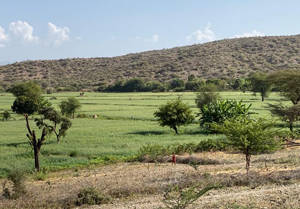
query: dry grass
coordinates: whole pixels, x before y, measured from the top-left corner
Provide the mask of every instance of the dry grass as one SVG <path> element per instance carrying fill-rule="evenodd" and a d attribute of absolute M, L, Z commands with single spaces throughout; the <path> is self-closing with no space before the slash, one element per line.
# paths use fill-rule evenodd
<path fill-rule="evenodd" d="M 68 208 L 75 207 L 74 203 L 77 194 L 82 188 L 93 187 L 105 194 L 110 194 L 113 198 L 112 203 L 98 206 L 82 206 L 82 208 L 97 208 L 101 209 L 126 208 L 156 208 L 162 205 L 161 200 L 163 191 L 171 184 L 178 184 L 182 186 L 188 186 L 198 182 L 203 185 L 219 183 L 224 186 L 222 189 L 211 191 L 194 205 L 194 208 L 300 208 L 300 161 L 292 160 L 300 157 L 299 148 L 289 148 L 270 155 L 264 155 L 254 156 L 249 177 L 245 175 L 243 156 L 239 154 L 227 153 L 222 152 L 193 154 L 192 156 L 186 155 L 179 157 L 181 163 L 173 165 L 169 163 L 125 163 L 80 170 L 71 170 L 54 173 L 50 173 L 47 179 L 43 181 L 27 180 L 26 185 L 28 191 L 26 195 L 16 200 L 8 200 L 1 197 L 0 202 L 0 208 L 10 209 L 11 208 Z M 190 158 L 194 160 L 206 159 L 206 161 L 219 162 L 207 165 L 198 165 L 197 170 L 187 164 L 180 164 L 188 161 L 186 160 Z"/>
<path fill-rule="evenodd" d="M 0 83 L 8 85 L 13 82 L 27 80 L 40 80 L 43 86 L 47 86 L 50 79 L 51 87 L 68 87 L 69 90 L 82 89 L 92 89 L 97 87 L 114 81 L 127 79 L 135 77 L 147 80 L 154 80 L 167 81 L 173 78 L 178 77 L 186 80 L 189 75 L 194 75 L 201 78 L 221 78 L 244 77 L 250 73 L 260 71 L 269 72 L 281 69 L 297 69 L 300 65 L 299 53 L 300 47 L 300 35 L 291 36 L 257 37 L 223 40 L 202 44 L 161 50 L 157 50 L 110 58 L 78 58 L 70 59 L 29 61 L 16 63 L 4 66 L 0 66 Z"/>

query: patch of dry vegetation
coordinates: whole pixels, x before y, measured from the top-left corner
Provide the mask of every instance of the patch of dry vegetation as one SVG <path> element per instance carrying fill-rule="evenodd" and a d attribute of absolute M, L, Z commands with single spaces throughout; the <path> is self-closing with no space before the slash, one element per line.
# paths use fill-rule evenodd
<path fill-rule="evenodd" d="M 26 187 L 27 193 L 15 200 L 8 200 L 1 196 L 0 203 L 0 208 L 71 208 L 76 207 L 77 195 L 82 189 L 89 188 L 93 188 L 103 195 L 113 198 L 109 203 L 92 206 L 83 205 L 82 208 L 99 208 L 103 209 L 126 208 L 157 208 L 162 206 L 162 200 L 164 191 L 171 185 L 179 185 L 182 187 L 188 187 L 195 184 L 199 184 L 204 187 L 208 185 L 223 185 L 221 189 L 213 190 L 193 204 L 190 208 L 300 208 L 300 161 L 294 159 L 299 159 L 299 148 L 289 148 L 277 152 L 273 154 L 253 156 L 253 163 L 248 177 L 245 173 L 243 155 L 231 153 L 215 152 L 207 152 L 190 155 L 186 154 L 178 157 L 180 164 L 173 165 L 169 163 L 125 163 L 80 170 L 69 170 L 50 174 L 46 180 L 38 181 L 30 180 L 26 181 Z M 197 165 L 197 169 L 188 164 L 190 158 L 199 161 L 204 160 L 218 163 L 206 165 Z"/>
<path fill-rule="evenodd" d="M 269 72 L 284 69 L 295 69 L 300 67 L 300 60 L 299 56 L 300 48 L 300 35 L 292 36 L 258 37 L 222 40 L 203 44 L 160 50 L 150 51 L 109 58 L 77 58 L 71 59 L 49 60 L 28 61 L 16 63 L 10 65 L 0 66 L 0 82 L 5 85 L 9 85 L 12 82 L 30 80 L 40 80 L 43 86 L 49 85 L 56 88 L 61 87 L 67 87 L 73 89 L 92 89 L 107 83 L 111 83 L 118 80 L 123 80 L 131 78 L 141 78 L 147 80 L 152 80 L 167 81 L 173 78 L 178 77 L 186 80 L 189 75 L 194 75 L 201 78 L 223 78 L 244 77 L 252 72 Z"/>

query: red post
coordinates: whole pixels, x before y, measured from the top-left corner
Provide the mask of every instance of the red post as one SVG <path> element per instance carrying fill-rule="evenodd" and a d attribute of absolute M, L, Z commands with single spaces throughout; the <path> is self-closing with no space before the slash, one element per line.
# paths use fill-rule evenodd
<path fill-rule="evenodd" d="M 175 166 L 176 162 L 176 156 L 174 152 L 172 155 L 172 164 L 174 164 Z"/>

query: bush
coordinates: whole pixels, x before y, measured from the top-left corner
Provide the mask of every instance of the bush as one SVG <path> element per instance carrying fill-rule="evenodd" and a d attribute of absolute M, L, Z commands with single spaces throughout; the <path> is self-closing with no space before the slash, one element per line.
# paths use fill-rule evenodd
<path fill-rule="evenodd" d="M 26 194 L 25 179 L 25 172 L 21 170 L 12 170 L 8 175 L 8 180 L 12 182 L 13 183 L 13 187 L 11 192 L 4 184 L 3 188 L 4 186 L 3 191 L 4 191 L 3 196 L 10 199 L 16 199 L 25 194 Z"/>
<path fill-rule="evenodd" d="M 208 104 L 216 102 L 219 98 L 220 100 L 220 96 L 217 92 L 217 87 L 213 84 L 207 84 L 198 90 L 198 93 L 197 93 L 195 102 L 198 108 L 202 109 L 204 105 L 208 105 Z"/>
<path fill-rule="evenodd" d="M 184 209 L 186 208 L 202 196 L 209 191 L 213 189 L 220 188 L 216 186 L 209 186 L 202 189 L 200 189 L 198 185 L 187 188 L 180 188 L 177 184 L 176 186 L 172 186 L 167 189 L 164 194 L 162 202 L 164 203 L 165 207 L 161 208 L 162 209 Z"/>
<path fill-rule="evenodd" d="M 160 106 L 158 110 L 154 113 L 154 115 L 158 120 L 159 124 L 162 126 L 168 126 L 174 130 L 177 135 L 178 133 L 178 127 L 180 126 L 189 124 L 193 122 L 194 118 L 192 111 L 188 105 L 182 102 L 183 101 L 179 98 L 176 100 L 167 102 L 167 104 Z"/>
<path fill-rule="evenodd" d="M 111 198 L 108 196 L 102 194 L 94 188 L 93 187 L 90 187 L 80 190 L 77 196 L 76 205 L 80 206 L 86 204 L 91 205 L 95 205 L 104 204 L 109 202 Z"/>
<path fill-rule="evenodd" d="M 225 121 L 229 119 L 232 119 L 240 117 L 246 117 L 250 115 L 249 110 L 251 106 L 251 104 L 247 105 L 242 103 L 242 101 L 237 102 L 237 101 L 226 100 L 220 101 L 219 99 L 219 101 L 207 104 L 200 108 L 200 124 L 201 126 L 206 128 L 211 131 L 210 124 L 213 123 L 221 124 Z"/>
<path fill-rule="evenodd" d="M 201 140 L 196 146 L 194 150 L 194 152 L 214 151 L 224 151 L 229 149 L 229 147 L 228 143 L 226 139 L 208 139 L 206 140 Z"/>

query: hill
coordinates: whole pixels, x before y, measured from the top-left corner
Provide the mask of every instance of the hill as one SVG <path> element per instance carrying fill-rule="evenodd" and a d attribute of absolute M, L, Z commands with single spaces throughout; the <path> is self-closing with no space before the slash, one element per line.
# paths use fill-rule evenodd
<path fill-rule="evenodd" d="M 292 36 L 278 36 L 229 39 L 202 44 L 159 50 L 150 51 L 109 58 L 79 58 L 52 60 L 40 60 L 19 62 L 12 64 L 0 66 L 0 84 L 7 85 L 17 81 L 32 80 L 40 80 L 43 86 L 59 87 L 74 86 L 82 88 L 95 88 L 102 84 L 109 83 L 119 80 L 123 80 L 135 77 L 141 78 L 147 80 L 153 80 L 166 81 L 175 77 L 179 77 L 186 80 L 189 75 L 194 75 L 205 79 L 210 78 L 223 78 L 244 77 L 252 72 L 260 71 L 269 72 L 282 69 L 291 69 L 300 68 L 300 35 Z"/>

